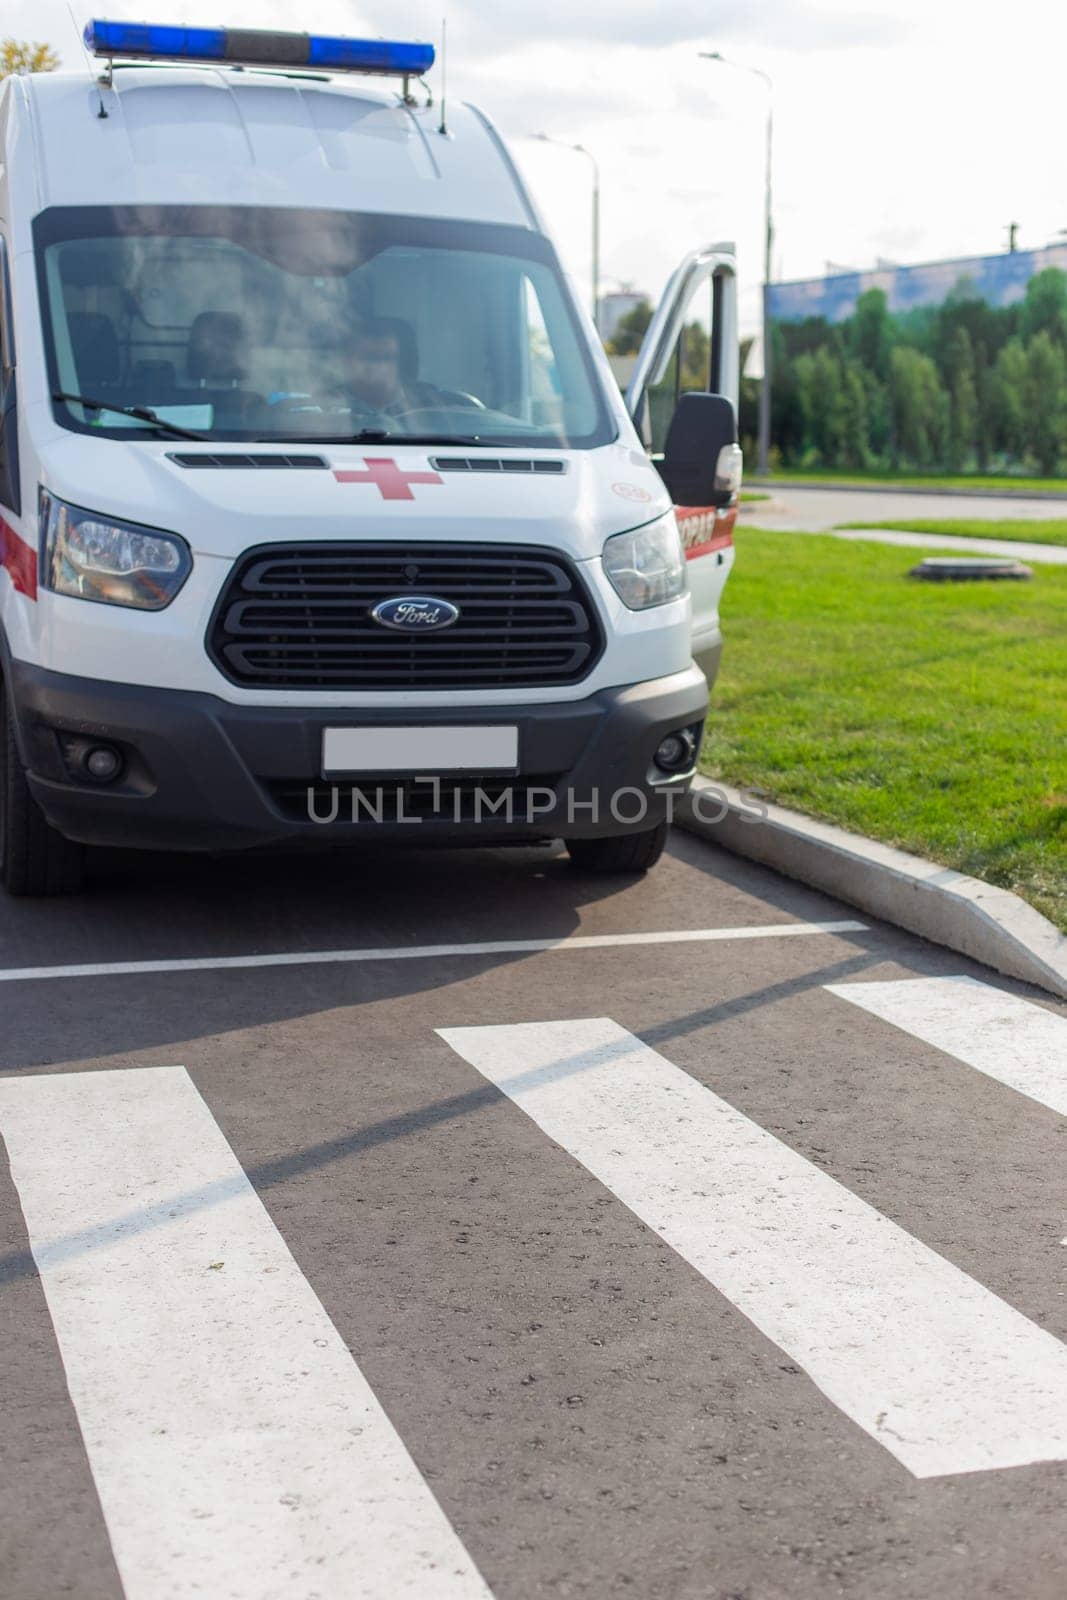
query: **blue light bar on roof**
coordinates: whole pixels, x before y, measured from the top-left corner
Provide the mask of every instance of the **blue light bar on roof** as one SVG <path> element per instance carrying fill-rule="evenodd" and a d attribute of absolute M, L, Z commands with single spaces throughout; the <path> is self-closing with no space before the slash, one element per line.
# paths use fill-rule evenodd
<path fill-rule="evenodd" d="M 228 28 L 201 28 L 94 19 L 84 27 L 85 46 L 97 56 L 304 68 L 323 71 L 344 71 L 417 77 L 431 68 L 436 54 L 431 44 L 318 36 L 300 33 Z"/>

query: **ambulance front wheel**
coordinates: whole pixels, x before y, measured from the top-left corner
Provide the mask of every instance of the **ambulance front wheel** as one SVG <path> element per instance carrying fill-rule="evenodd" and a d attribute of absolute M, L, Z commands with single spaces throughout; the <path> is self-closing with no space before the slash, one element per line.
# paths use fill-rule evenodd
<path fill-rule="evenodd" d="M 669 824 L 664 820 L 653 828 L 609 837 L 586 839 L 569 839 L 564 841 L 573 865 L 581 870 L 602 874 L 640 873 L 648 870 L 658 861 L 664 850 Z"/>
<path fill-rule="evenodd" d="M 50 826 L 30 792 L 18 752 L 7 696 L 0 684 L 0 883 L 11 896 L 30 897 L 75 893 L 83 886 L 85 854 L 84 847 L 65 838 Z"/>

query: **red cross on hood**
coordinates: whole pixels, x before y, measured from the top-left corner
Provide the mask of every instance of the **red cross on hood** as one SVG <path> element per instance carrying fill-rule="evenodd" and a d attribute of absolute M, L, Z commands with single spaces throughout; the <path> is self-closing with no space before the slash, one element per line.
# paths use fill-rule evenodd
<path fill-rule="evenodd" d="M 375 484 L 382 498 L 388 500 L 411 500 L 415 499 L 410 484 L 441 484 L 444 480 L 438 473 L 430 471 L 404 472 L 393 458 L 364 457 L 366 471 L 335 469 L 334 476 L 341 483 Z"/>

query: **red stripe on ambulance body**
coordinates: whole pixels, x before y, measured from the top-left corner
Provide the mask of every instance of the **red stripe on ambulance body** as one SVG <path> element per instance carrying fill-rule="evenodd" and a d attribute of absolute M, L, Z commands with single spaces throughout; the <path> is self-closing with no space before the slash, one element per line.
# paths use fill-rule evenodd
<path fill-rule="evenodd" d="M 24 594 L 32 600 L 36 600 L 38 583 L 36 550 L 26 543 L 4 518 L 0 516 L 0 567 L 7 571 L 16 591 Z"/>
<path fill-rule="evenodd" d="M 731 506 L 724 509 L 712 507 L 675 507 L 675 512 L 687 561 L 731 546 L 737 517 L 737 506 Z"/>

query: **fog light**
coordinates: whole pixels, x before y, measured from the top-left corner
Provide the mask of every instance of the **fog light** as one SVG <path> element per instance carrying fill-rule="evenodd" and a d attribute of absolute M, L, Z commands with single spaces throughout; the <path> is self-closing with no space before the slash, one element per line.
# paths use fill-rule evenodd
<path fill-rule="evenodd" d="M 83 758 L 83 764 L 86 774 L 96 782 L 108 783 L 114 780 L 122 770 L 122 757 L 116 749 L 105 744 L 89 747 Z"/>
<path fill-rule="evenodd" d="M 655 764 L 661 771 L 671 774 L 688 770 L 693 764 L 695 757 L 695 741 L 691 732 L 686 728 L 665 736 L 657 748 L 653 759 Z"/>

